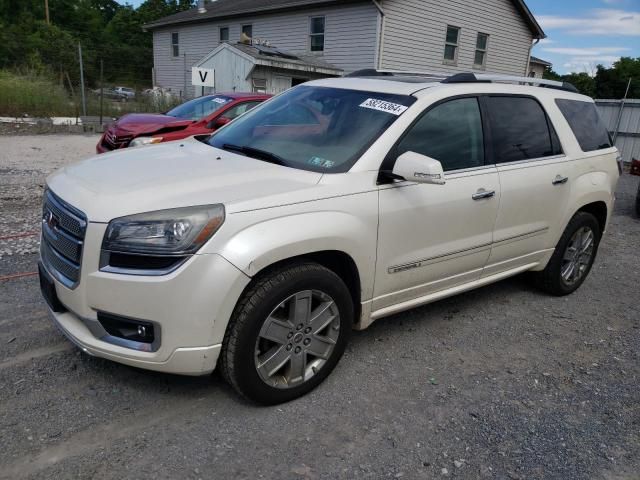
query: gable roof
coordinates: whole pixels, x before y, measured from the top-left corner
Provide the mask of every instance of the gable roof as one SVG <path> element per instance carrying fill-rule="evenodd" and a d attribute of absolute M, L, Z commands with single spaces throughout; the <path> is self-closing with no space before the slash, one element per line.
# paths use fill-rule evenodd
<path fill-rule="evenodd" d="M 197 7 L 162 18 L 144 25 L 145 29 L 150 30 L 171 25 L 201 22 L 224 18 L 292 10 L 320 5 L 340 4 L 361 2 L 374 0 L 216 0 L 212 2 L 206 2 L 206 12 L 200 14 Z M 544 32 L 523 0 L 510 0 L 529 28 L 535 40 L 547 37 Z"/>
<path fill-rule="evenodd" d="M 552 65 L 553 64 L 549 62 L 534 56 L 531 56 L 530 59 L 530 63 L 533 63 L 545 66 L 546 67 L 551 67 Z"/>
<path fill-rule="evenodd" d="M 195 64 L 195 66 L 204 67 L 209 60 L 225 49 L 229 50 L 244 57 L 255 65 L 259 65 L 290 70 L 321 73 L 326 75 L 341 76 L 345 71 L 333 65 L 314 55 L 301 55 L 288 52 L 272 47 L 250 45 L 239 43 L 232 44 L 224 42 L 202 59 Z"/>

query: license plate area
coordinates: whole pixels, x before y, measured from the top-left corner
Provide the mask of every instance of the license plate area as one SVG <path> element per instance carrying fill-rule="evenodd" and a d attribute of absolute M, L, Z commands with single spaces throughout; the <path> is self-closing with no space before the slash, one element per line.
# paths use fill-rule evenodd
<path fill-rule="evenodd" d="M 57 313 L 65 313 L 67 310 L 58 298 L 53 279 L 40 262 L 38 266 L 40 288 L 44 299 L 52 310 Z"/>

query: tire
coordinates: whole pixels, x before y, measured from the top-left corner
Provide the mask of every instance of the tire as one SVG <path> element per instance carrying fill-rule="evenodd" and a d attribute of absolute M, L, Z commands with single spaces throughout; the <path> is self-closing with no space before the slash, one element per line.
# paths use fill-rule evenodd
<path fill-rule="evenodd" d="M 549 262 L 544 270 L 535 274 L 535 281 L 540 288 L 550 294 L 558 296 L 568 295 L 580 287 L 588 275 L 595 259 L 601 236 L 600 226 L 597 220 L 592 214 L 585 212 L 578 212 L 573 216 L 562 235 Z M 579 235 L 587 235 L 590 231 L 591 245 L 587 259 L 587 237 L 583 237 L 581 242 Z M 571 279 L 571 274 L 567 275 L 571 270 L 571 258 L 575 259 L 573 271 L 575 277 Z M 578 253 L 582 248 L 586 248 L 583 254 Z"/>
<path fill-rule="evenodd" d="M 350 293 L 343 281 L 335 273 L 316 263 L 301 262 L 287 265 L 257 277 L 249 286 L 240 299 L 233 313 L 225 334 L 220 358 L 222 375 L 239 394 L 252 401 L 267 405 L 286 402 L 306 394 L 322 382 L 331 372 L 343 354 L 353 325 L 354 307 Z"/>
<path fill-rule="evenodd" d="M 639 217 L 640 215 L 640 183 L 638 186 L 638 189 L 636 197 L 636 203 L 635 205 L 636 213 Z"/>

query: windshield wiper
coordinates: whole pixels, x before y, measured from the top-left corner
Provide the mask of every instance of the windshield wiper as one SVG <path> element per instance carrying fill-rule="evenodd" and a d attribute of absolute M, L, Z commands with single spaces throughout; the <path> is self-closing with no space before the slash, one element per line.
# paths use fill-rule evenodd
<path fill-rule="evenodd" d="M 276 154 L 263 150 L 251 147 L 246 146 L 242 146 L 231 144 L 223 144 L 222 149 L 242 153 L 250 157 L 261 160 L 271 163 L 284 166 L 288 166 L 287 162 Z"/>

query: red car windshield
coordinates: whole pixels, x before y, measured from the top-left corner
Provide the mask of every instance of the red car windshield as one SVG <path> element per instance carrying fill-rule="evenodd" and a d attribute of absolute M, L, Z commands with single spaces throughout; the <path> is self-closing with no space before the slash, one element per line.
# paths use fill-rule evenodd
<path fill-rule="evenodd" d="M 220 95 L 215 95 L 197 98 L 186 102 L 169 111 L 166 115 L 189 120 L 199 120 L 213 113 L 233 101 L 232 98 Z"/>

